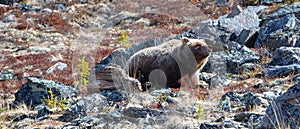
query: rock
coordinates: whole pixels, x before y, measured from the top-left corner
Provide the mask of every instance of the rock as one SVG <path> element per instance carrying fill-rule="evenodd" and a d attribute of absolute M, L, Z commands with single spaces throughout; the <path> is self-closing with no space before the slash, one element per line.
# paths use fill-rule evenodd
<path fill-rule="evenodd" d="M 205 122 L 203 123 L 201 123 L 200 128 L 201 129 L 222 129 L 225 128 L 220 125 L 218 124 L 213 124 Z"/>
<path fill-rule="evenodd" d="M 223 6 L 227 4 L 228 4 L 229 0 L 217 0 L 217 5 L 219 6 Z"/>
<path fill-rule="evenodd" d="M 194 30 L 198 37 L 205 39 L 208 39 L 212 41 L 217 42 L 226 43 L 230 41 L 238 41 L 236 40 L 242 41 L 242 39 L 251 39 L 252 35 L 259 29 L 259 23 L 260 21 L 257 15 L 253 10 L 249 9 L 242 10 L 238 5 L 235 12 L 234 10 L 230 15 L 226 15 L 221 17 L 216 20 L 207 20 L 200 22 Z M 245 36 L 243 37 L 237 37 L 241 34 L 242 30 L 250 30 L 251 33 L 242 32 L 244 33 L 240 36 Z M 246 38 L 245 35 L 249 35 Z M 248 41 L 244 41 L 242 42 L 246 42 Z"/>
<path fill-rule="evenodd" d="M 300 2 L 295 2 L 291 4 L 286 4 L 282 6 L 281 6 L 271 14 L 268 15 L 263 17 L 263 21 L 262 22 L 264 23 L 269 21 L 272 20 L 284 17 L 285 16 L 288 14 L 295 14 L 295 15 L 299 20 L 300 16 L 299 18 L 300 6 Z"/>
<path fill-rule="evenodd" d="M 269 65 L 274 66 L 282 66 L 296 64 L 300 64 L 300 48 L 294 47 L 281 47 L 277 49 L 276 49 L 274 53 L 273 54 L 271 61 L 269 64 Z"/>
<path fill-rule="evenodd" d="M 246 127 L 256 127 L 258 126 L 260 121 L 262 120 L 263 116 L 264 115 L 254 113 L 244 112 L 242 113 L 236 114 L 234 117 L 234 121 L 240 122 Z"/>
<path fill-rule="evenodd" d="M 259 61 L 260 58 L 259 57 L 257 53 L 245 46 L 242 46 L 238 44 L 235 42 L 231 42 L 227 45 L 232 49 L 227 51 L 221 52 L 216 52 L 212 53 L 209 59 L 207 64 L 203 69 L 202 71 L 207 72 L 213 72 L 220 73 L 224 76 L 226 73 L 230 73 L 237 74 L 239 71 L 239 67 L 246 63 L 253 63 Z"/>
<path fill-rule="evenodd" d="M 266 69 L 268 78 L 269 77 L 277 77 L 286 76 L 296 73 L 300 73 L 300 65 L 298 64 L 290 64 L 292 65 L 280 66 L 273 66 L 273 67 L 271 66 L 267 68 Z"/>
<path fill-rule="evenodd" d="M 158 110 L 156 110 L 145 108 L 141 108 L 129 107 L 128 109 L 123 112 L 123 115 L 130 117 L 137 118 L 146 118 L 148 114 L 151 117 L 159 116 L 162 112 Z"/>
<path fill-rule="evenodd" d="M 38 113 L 37 118 L 40 119 L 42 118 L 43 119 L 46 117 L 48 117 L 46 116 L 53 113 L 53 111 L 52 111 L 46 106 L 42 106 L 38 111 Z"/>
<path fill-rule="evenodd" d="M 100 94 L 96 93 L 95 93 L 84 97 L 85 98 L 80 99 L 77 103 L 74 104 L 68 109 L 66 111 L 59 119 L 62 121 L 66 122 L 70 122 L 75 120 L 79 118 L 82 118 L 86 116 L 94 116 L 98 114 L 99 113 L 103 112 L 103 108 L 109 105 L 106 98 Z"/>
<path fill-rule="evenodd" d="M 0 70 L 0 81 L 11 80 L 13 80 L 15 78 L 15 74 L 11 72 L 8 70 Z"/>
<path fill-rule="evenodd" d="M 242 98 L 243 105 L 244 103 L 246 107 L 246 111 L 248 111 L 252 110 L 255 106 L 259 106 L 262 105 L 262 100 L 256 95 L 252 92 L 250 92 L 248 93 L 243 95 L 243 100 Z"/>
<path fill-rule="evenodd" d="M 232 120 L 227 120 L 225 121 L 224 122 L 224 127 L 227 128 L 238 128 L 238 126 L 237 122 L 231 121 Z"/>
<path fill-rule="evenodd" d="M 128 76 L 125 71 L 120 66 L 112 64 L 107 64 L 109 65 L 103 64 L 96 64 L 94 68 L 94 70 L 92 70 L 92 74 L 95 74 L 96 78 L 95 86 L 89 86 L 88 89 L 89 93 L 94 93 L 99 91 L 99 89 L 116 89 L 126 91 L 129 93 L 137 92 L 141 91 L 141 84 L 138 80 Z"/>
<path fill-rule="evenodd" d="M 79 96 L 79 89 L 74 88 L 70 86 L 58 83 L 50 80 L 46 80 L 41 78 L 33 77 L 28 77 L 27 79 L 28 81 L 15 93 L 15 97 L 14 106 L 18 106 L 20 104 L 24 103 L 28 106 L 35 107 L 41 104 L 42 104 L 42 99 L 48 98 L 49 96 L 49 92 L 48 92 L 52 87 L 53 94 L 58 98 L 65 98 L 71 101 L 72 101 L 72 98 L 77 96 L 78 94 Z"/>
<path fill-rule="evenodd" d="M 11 5 L 14 3 L 18 2 L 18 0 L 0 0 L 0 4 Z"/>
<path fill-rule="evenodd" d="M 56 68 L 62 71 L 63 69 L 67 67 L 67 64 L 61 62 L 57 62 L 56 64 L 47 69 L 46 73 L 49 74 L 53 72 L 55 69 L 56 71 Z"/>
<path fill-rule="evenodd" d="M 300 21 L 296 18 L 294 14 L 287 14 L 289 15 L 285 15 L 284 17 L 269 21 L 260 28 L 258 38 L 256 42 L 255 41 L 255 46 L 256 48 L 260 47 L 265 46 L 273 51 L 277 48 L 281 47 L 282 46 L 299 46 L 299 43 L 297 42 L 300 32 L 298 31 L 300 28 L 299 23 L 300 25 Z"/>
<path fill-rule="evenodd" d="M 121 23 L 126 21 L 127 20 L 134 20 L 134 21 L 136 20 L 138 15 L 137 14 L 125 11 L 123 12 L 121 12 L 117 14 L 110 17 L 108 21 L 109 21 L 104 27 L 108 28 L 106 27 L 108 27 L 120 25 Z"/>
<path fill-rule="evenodd" d="M 101 92 L 101 96 L 102 95 L 107 98 L 108 103 L 111 105 L 117 102 L 124 102 L 122 101 L 128 102 L 128 99 L 124 94 L 117 90 L 102 90 Z"/>
<path fill-rule="evenodd" d="M 231 13 L 228 14 L 226 18 L 233 18 L 241 13 L 243 10 L 239 5 L 234 5 L 232 8 L 232 9 Z"/>
<path fill-rule="evenodd" d="M 232 110 L 232 107 L 230 102 L 230 98 L 226 96 L 224 98 L 222 95 L 222 98 L 219 104 L 218 103 L 218 108 L 222 109 L 223 110 L 228 112 Z"/>
<path fill-rule="evenodd" d="M 274 77 L 287 76 L 293 73 L 299 73 L 300 71 L 300 48 L 292 47 L 280 47 L 274 51 L 271 61 L 269 64 L 269 65 L 265 70 L 269 77 Z"/>
<path fill-rule="evenodd" d="M 282 3 L 286 1 L 283 0 L 260 0 L 260 3 L 263 4 L 268 4 L 269 5 L 273 3 Z"/>
<path fill-rule="evenodd" d="M 300 97 L 300 83 L 297 84 L 291 87 L 284 93 L 275 99 L 269 106 L 266 111 L 266 113 L 262 120 L 260 124 L 262 128 L 292 128 L 290 129 L 298 128 L 300 127 L 299 123 L 300 119 L 300 115 L 299 117 L 300 111 L 299 99 Z"/>
<path fill-rule="evenodd" d="M 36 6 L 32 6 L 27 4 L 21 3 L 23 4 L 15 4 L 15 8 L 16 8 L 23 11 L 37 11 L 37 12 L 42 10 L 42 8 Z"/>
<path fill-rule="evenodd" d="M 270 11 L 268 6 L 258 5 L 260 6 L 248 6 L 247 9 L 254 11 L 258 16 L 265 15 L 267 15 L 269 12 Z"/>
<path fill-rule="evenodd" d="M 29 52 L 47 52 L 51 51 L 51 49 L 46 47 L 36 46 L 30 46 L 28 49 Z"/>
<path fill-rule="evenodd" d="M 232 110 L 232 106 L 237 106 L 238 104 L 238 106 L 242 105 L 242 95 L 239 94 L 235 92 L 231 91 L 232 92 L 228 92 L 224 94 L 221 98 L 221 100 L 219 104 L 218 103 L 218 108 L 219 108 L 225 111 L 230 111 Z M 233 104 L 235 105 L 232 105 Z"/>

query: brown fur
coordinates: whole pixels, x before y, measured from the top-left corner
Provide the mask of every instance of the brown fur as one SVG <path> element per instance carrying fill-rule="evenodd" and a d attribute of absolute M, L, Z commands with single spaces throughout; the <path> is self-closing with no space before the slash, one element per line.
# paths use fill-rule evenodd
<path fill-rule="evenodd" d="M 125 68 L 130 76 L 136 78 L 144 85 L 143 88 L 144 92 L 147 88 L 145 84 L 149 84 L 149 75 L 153 70 L 158 69 L 162 71 L 157 73 L 158 74 L 164 73 L 164 75 L 153 76 L 154 78 L 157 77 L 157 81 L 167 81 L 158 83 L 154 82 L 151 82 L 152 86 L 154 84 L 161 87 L 164 83 L 166 87 L 175 88 L 180 88 L 180 86 L 196 85 L 199 84 L 199 78 L 198 73 L 205 65 L 212 50 L 207 44 L 204 40 L 194 39 L 189 39 L 185 37 L 179 40 L 174 39 L 167 42 L 158 46 L 148 48 L 141 50 L 133 55 L 127 62 Z M 160 79 L 166 76 L 166 80 Z"/>

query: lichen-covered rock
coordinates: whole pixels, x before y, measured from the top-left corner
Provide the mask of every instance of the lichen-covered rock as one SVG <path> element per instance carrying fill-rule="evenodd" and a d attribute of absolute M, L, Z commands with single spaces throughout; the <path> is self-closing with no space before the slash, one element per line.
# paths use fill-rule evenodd
<path fill-rule="evenodd" d="M 46 80 L 41 78 L 33 77 L 28 77 L 28 82 L 25 84 L 16 92 L 15 97 L 14 106 L 18 106 L 20 104 L 24 103 L 28 106 L 35 107 L 43 103 L 42 100 L 47 98 L 50 96 L 49 92 L 50 88 L 51 88 L 54 95 L 58 98 L 65 98 L 71 100 L 72 100 L 72 98 L 77 96 L 80 92 L 79 89 L 66 85 L 55 82 L 50 80 Z"/>
<path fill-rule="evenodd" d="M 81 99 L 76 103 L 71 106 L 64 114 L 64 115 L 59 118 L 61 120 L 67 122 L 73 121 L 79 118 L 82 118 L 86 116 L 93 116 L 98 114 L 99 113 L 103 112 L 104 107 L 108 106 L 108 103 L 106 98 L 100 94 L 98 93 L 93 93 L 95 94 L 91 94 Z"/>
<path fill-rule="evenodd" d="M 298 42 L 297 42 L 299 33 L 300 25 L 299 27 L 300 22 L 298 18 L 293 14 L 288 14 L 281 18 L 276 19 L 269 21 L 260 28 L 258 38 L 256 42 L 254 47 L 260 47 L 265 46 L 272 50 L 274 50 L 282 46 L 299 46 Z"/>
<path fill-rule="evenodd" d="M 300 83 L 297 84 L 291 87 L 284 93 L 275 99 L 269 106 L 266 111 L 266 113 L 261 122 L 261 127 L 266 128 L 288 128 L 295 129 L 300 127 L 300 115 L 299 117 L 300 111 L 300 107 L 299 103 L 300 99 Z"/>

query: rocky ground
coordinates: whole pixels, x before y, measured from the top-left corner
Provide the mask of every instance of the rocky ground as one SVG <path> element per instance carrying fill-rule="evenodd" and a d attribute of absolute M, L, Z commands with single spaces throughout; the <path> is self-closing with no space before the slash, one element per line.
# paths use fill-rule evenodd
<path fill-rule="evenodd" d="M 2 0 L 0 6 L 0 89 L 1 93 L 0 110 L 0 128 L 199 128 L 203 129 L 236 128 L 300 128 L 300 108 L 299 104 L 300 96 L 300 20 L 300 3 L 296 2 L 272 0 L 250 1 L 218 0 L 214 1 L 206 0 L 154 0 L 118 0 L 70 1 L 66 2 L 58 1 L 22 1 Z M 161 44 L 166 41 L 173 39 L 178 39 L 182 37 L 196 38 L 219 44 L 226 44 L 230 49 L 212 53 L 207 64 L 200 74 L 202 87 L 183 87 L 180 91 L 166 88 L 154 89 L 144 92 L 136 92 L 134 87 L 139 84 L 136 79 L 128 77 L 122 68 L 128 58 L 141 49 Z M 79 61 L 83 56 L 90 70 L 87 87 L 80 81 Z"/>

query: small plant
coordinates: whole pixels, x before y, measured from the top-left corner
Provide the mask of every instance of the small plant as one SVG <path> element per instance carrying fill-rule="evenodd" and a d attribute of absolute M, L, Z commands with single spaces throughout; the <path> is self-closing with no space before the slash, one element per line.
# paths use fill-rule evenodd
<path fill-rule="evenodd" d="M 87 87 L 88 83 L 88 81 L 90 74 L 90 70 L 92 69 L 90 69 L 88 64 L 85 60 L 85 56 L 84 56 L 80 59 L 78 59 L 77 70 L 77 71 L 79 74 L 79 84 L 81 84 L 86 87 Z"/>
<path fill-rule="evenodd" d="M 166 94 L 162 93 L 158 96 L 158 99 L 157 108 L 162 108 L 167 106 L 168 105 L 167 101 L 168 99 L 168 94 L 164 93 Z"/>
<path fill-rule="evenodd" d="M 202 105 L 199 105 L 197 109 L 197 110 L 196 114 L 195 119 L 204 119 L 204 118 L 206 114 L 204 110 Z"/>
<path fill-rule="evenodd" d="M 68 108 L 67 104 L 70 102 L 66 99 L 61 97 L 62 98 L 57 99 L 57 98 L 53 92 L 52 88 L 51 86 L 48 92 L 50 95 L 48 99 L 44 99 L 42 100 L 48 107 L 52 109 L 54 108 L 61 107 L 59 108 L 63 111 Z"/>
<path fill-rule="evenodd" d="M 129 41 L 129 36 L 127 32 L 128 31 L 122 30 L 121 33 L 121 39 L 119 41 L 120 45 L 127 48 L 130 47 L 128 43 Z"/>

